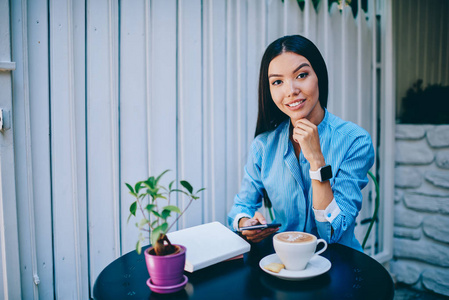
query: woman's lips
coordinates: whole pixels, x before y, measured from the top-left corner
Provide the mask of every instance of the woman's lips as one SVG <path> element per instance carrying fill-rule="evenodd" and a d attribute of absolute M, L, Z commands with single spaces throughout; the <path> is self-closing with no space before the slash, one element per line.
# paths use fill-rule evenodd
<path fill-rule="evenodd" d="M 306 100 L 307 99 L 300 99 L 296 100 L 285 105 L 289 107 L 289 109 L 294 110 L 301 108 L 304 104 Z"/>

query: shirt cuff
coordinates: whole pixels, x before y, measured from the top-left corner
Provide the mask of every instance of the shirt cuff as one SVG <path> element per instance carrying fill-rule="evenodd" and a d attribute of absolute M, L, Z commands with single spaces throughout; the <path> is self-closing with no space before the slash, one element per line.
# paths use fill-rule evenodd
<path fill-rule="evenodd" d="M 251 218 L 248 214 L 244 213 L 239 213 L 239 215 L 238 213 L 234 219 L 233 223 L 233 227 L 235 231 L 239 231 L 239 223 L 240 219 L 245 217 L 250 218 Z"/>
<path fill-rule="evenodd" d="M 339 215 L 341 211 L 337 203 L 334 198 L 333 198 L 330 204 L 323 210 L 317 210 L 312 207 L 313 210 L 315 215 L 315 219 L 320 222 L 327 222 L 332 223 L 333 220 Z"/>

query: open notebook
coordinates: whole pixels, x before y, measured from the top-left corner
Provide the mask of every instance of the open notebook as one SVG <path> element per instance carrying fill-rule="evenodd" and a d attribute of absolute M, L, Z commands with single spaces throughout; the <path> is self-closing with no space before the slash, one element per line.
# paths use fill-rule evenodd
<path fill-rule="evenodd" d="M 172 244 L 181 244 L 187 248 L 186 257 L 185 271 L 193 272 L 214 264 L 237 256 L 250 251 L 250 244 L 225 226 L 218 222 L 213 222 L 192 227 L 169 233 L 167 235 Z"/>

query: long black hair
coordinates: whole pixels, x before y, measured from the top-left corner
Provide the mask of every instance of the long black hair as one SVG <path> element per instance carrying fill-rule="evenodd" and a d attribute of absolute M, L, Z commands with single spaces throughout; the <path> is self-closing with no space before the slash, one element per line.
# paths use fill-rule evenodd
<path fill-rule="evenodd" d="M 326 65 L 322 56 L 317 47 L 311 41 L 304 37 L 299 35 L 291 35 L 282 37 L 274 41 L 267 48 L 262 59 L 260 69 L 258 95 L 258 115 L 255 137 L 261 133 L 275 129 L 278 125 L 288 118 L 276 105 L 272 99 L 270 89 L 268 77 L 268 70 L 270 62 L 279 55 L 285 52 L 290 52 L 298 54 L 306 58 L 310 63 L 318 78 L 319 94 L 319 101 L 322 108 L 326 108 L 328 96 L 328 75 Z"/>

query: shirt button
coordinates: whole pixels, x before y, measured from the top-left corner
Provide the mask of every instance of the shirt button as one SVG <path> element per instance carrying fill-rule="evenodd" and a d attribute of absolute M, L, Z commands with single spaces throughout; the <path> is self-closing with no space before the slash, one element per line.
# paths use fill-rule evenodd
<path fill-rule="evenodd" d="M 327 216 L 328 217 L 330 218 L 331 217 L 331 213 L 328 213 Z"/>

